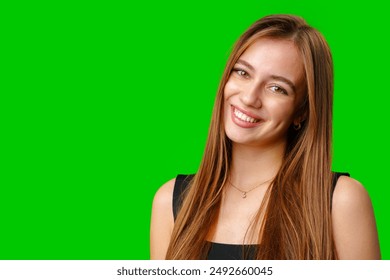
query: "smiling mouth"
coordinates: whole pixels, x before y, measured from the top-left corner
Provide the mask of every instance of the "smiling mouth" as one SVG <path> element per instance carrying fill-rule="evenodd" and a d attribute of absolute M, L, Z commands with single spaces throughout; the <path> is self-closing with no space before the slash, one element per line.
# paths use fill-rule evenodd
<path fill-rule="evenodd" d="M 242 121 L 250 123 L 256 123 L 260 122 L 260 119 L 257 119 L 249 116 L 239 110 L 235 107 L 233 107 L 233 112 L 236 117 Z"/>

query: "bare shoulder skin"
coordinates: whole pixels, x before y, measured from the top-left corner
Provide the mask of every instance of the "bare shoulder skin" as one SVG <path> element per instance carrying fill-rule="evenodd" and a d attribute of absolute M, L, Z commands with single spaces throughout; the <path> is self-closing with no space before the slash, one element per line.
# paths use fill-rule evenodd
<path fill-rule="evenodd" d="M 161 260 L 165 258 L 167 250 L 170 240 L 174 222 L 172 207 L 173 187 L 174 189 L 175 179 L 172 179 L 163 185 L 156 193 L 154 197 L 152 209 L 151 225 L 150 234 L 150 257 L 152 260 L 155 259 Z"/>
<path fill-rule="evenodd" d="M 374 214 L 370 198 L 367 192 L 359 182 L 347 176 L 341 176 L 338 181 L 333 196 L 332 214 L 333 230 L 336 248 L 339 259 L 359 260 L 380 259 L 380 251 L 377 231 Z"/>

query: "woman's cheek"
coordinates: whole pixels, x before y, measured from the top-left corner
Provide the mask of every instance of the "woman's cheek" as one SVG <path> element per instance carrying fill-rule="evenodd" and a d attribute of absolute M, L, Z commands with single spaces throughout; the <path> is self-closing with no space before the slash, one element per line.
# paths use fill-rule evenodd
<path fill-rule="evenodd" d="M 224 90 L 224 95 L 226 99 L 235 94 L 239 92 L 239 86 L 231 77 L 226 84 Z"/>

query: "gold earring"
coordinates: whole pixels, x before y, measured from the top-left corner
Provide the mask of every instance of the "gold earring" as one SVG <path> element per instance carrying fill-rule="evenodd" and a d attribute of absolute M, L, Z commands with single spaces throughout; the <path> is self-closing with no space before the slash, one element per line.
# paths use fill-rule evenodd
<path fill-rule="evenodd" d="M 293 126 L 296 131 L 300 130 L 301 128 L 301 123 L 297 123 L 299 124 L 294 124 Z"/>

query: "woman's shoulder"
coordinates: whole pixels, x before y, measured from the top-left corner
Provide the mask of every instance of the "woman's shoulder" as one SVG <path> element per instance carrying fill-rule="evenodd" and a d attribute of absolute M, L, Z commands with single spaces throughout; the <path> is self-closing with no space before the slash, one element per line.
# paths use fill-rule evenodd
<path fill-rule="evenodd" d="M 181 194 L 187 187 L 192 178 L 193 178 L 194 174 L 185 175 L 181 174 L 174 178 L 170 180 L 161 186 L 157 191 L 155 195 L 155 199 L 156 203 L 160 203 L 164 204 L 172 201 L 173 196 L 177 196 Z"/>
<path fill-rule="evenodd" d="M 183 193 L 187 187 L 190 181 L 193 178 L 194 174 L 186 175 L 179 174 L 174 178 L 170 180 L 165 183 L 159 188 L 155 194 L 153 202 L 153 209 L 164 212 L 170 215 L 175 212 L 173 207 L 179 207 L 178 202 L 179 203 Z"/>
<path fill-rule="evenodd" d="M 156 192 L 154 196 L 153 203 L 153 210 L 162 211 L 167 213 L 171 213 L 172 211 L 172 200 L 174 187 L 176 179 L 177 178 L 173 178 L 162 185 Z"/>
<path fill-rule="evenodd" d="M 352 218 L 356 216 L 364 214 L 366 212 L 372 212 L 372 206 L 370 198 L 368 193 L 364 187 L 360 182 L 355 179 L 348 176 L 340 176 L 337 182 L 333 195 L 332 209 L 332 213 L 338 216 L 348 216 Z"/>
<path fill-rule="evenodd" d="M 164 184 L 159 188 L 155 194 L 153 201 L 152 210 L 151 224 L 150 235 L 150 253 L 151 259 L 164 259 L 168 246 L 173 228 L 174 222 L 172 210 L 172 203 L 173 191 L 175 182 L 175 178 L 170 180 Z"/>
<path fill-rule="evenodd" d="M 338 180 L 333 194 L 332 213 L 333 229 L 337 252 L 340 259 L 375 259 L 380 258 L 379 246 L 377 233 L 374 214 L 371 201 L 368 193 L 360 182 L 348 176 L 340 176 Z"/>
<path fill-rule="evenodd" d="M 351 207 L 358 202 L 362 202 L 361 200 L 368 202 L 369 198 L 368 192 L 366 190 L 360 182 L 353 178 L 345 175 L 341 175 L 338 179 L 336 185 L 333 196 L 333 204 L 336 204 L 336 206 L 346 206 L 346 204 L 350 204 Z"/>

